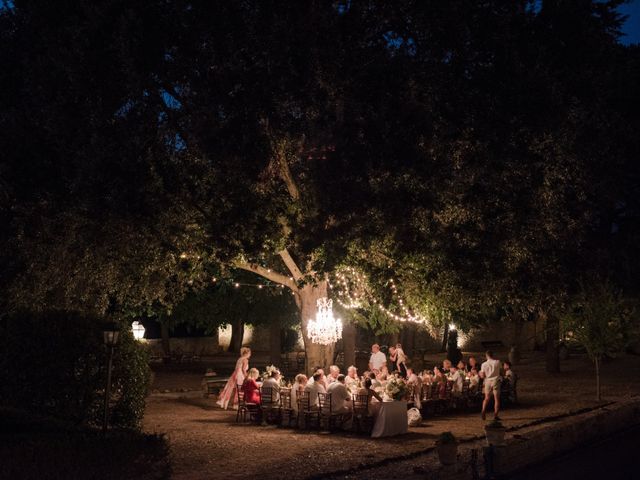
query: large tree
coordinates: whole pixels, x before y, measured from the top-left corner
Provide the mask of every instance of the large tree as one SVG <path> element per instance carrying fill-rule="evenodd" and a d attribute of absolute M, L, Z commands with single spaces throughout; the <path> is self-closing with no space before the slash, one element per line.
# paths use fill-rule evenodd
<path fill-rule="evenodd" d="M 538 305 L 547 310 L 571 285 L 571 271 L 583 262 L 586 228 L 594 223 L 605 187 L 591 188 L 598 173 L 614 179 L 601 165 L 609 150 L 624 164 L 626 157 L 604 140 L 612 127 L 594 120 L 593 111 L 611 120 L 602 92 L 611 86 L 597 73 L 617 64 L 615 2 L 544 2 L 538 11 L 532 2 L 448 2 L 439 6 L 424 2 L 226 2 L 157 2 L 141 7 L 108 2 L 71 2 L 62 9 L 44 2 L 19 2 L 3 13 L 2 88 L 3 212 L 7 225 L 3 261 L 15 282 L 14 296 L 27 304 L 31 289 L 82 306 L 102 310 L 112 303 L 171 306 L 191 288 L 202 288 L 219 269 L 242 268 L 285 286 L 295 295 L 310 363 L 326 365 L 334 352 L 309 343 L 305 323 L 314 316 L 316 299 L 328 293 L 327 275 L 340 263 L 358 263 L 380 294 L 391 276 L 403 279 L 413 306 L 427 318 L 447 318 L 447 312 Z"/>

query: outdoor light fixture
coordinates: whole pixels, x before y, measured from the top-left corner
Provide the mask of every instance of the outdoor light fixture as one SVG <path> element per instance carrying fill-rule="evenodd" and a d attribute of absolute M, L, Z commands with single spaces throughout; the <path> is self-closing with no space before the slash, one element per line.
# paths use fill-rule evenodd
<path fill-rule="evenodd" d="M 138 321 L 134 321 L 131 326 L 132 328 L 133 335 L 136 340 L 142 340 L 144 339 L 145 327 Z"/>
<path fill-rule="evenodd" d="M 103 335 L 104 344 L 108 347 L 113 347 L 117 344 L 119 336 L 119 331 L 115 324 L 111 323 L 104 328 Z"/>
<path fill-rule="evenodd" d="M 317 311 L 315 320 L 309 319 L 307 330 L 308 335 L 312 342 L 323 345 L 328 345 L 337 342 L 342 336 L 342 323 L 340 319 L 334 318 L 332 308 L 332 300 L 322 297 L 317 300 Z"/>
<path fill-rule="evenodd" d="M 450 325 L 449 323 L 449 331 L 455 331 L 457 329 L 455 325 L 456 324 L 451 323 Z"/>
<path fill-rule="evenodd" d="M 111 323 L 105 326 L 103 333 L 104 344 L 108 349 L 108 356 L 107 375 L 104 402 L 104 413 L 102 429 L 103 433 L 106 433 L 108 424 L 109 403 L 110 395 L 112 370 L 113 356 L 115 345 L 117 344 L 119 336 L 119 331 L 115 323 Z"/>

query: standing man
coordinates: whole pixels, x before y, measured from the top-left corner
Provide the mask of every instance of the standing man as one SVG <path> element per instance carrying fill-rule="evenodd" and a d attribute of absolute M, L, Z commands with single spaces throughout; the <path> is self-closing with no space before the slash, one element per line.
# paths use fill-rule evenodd
<path fill-rule="evenodd" d="M 371 348 L 372 353 L 370 357 L 369 364 L 369 370 L 377 374 L 380 370 L 383 365 L 386 365 L 387 361 L 386 356 L 384 353 L 380 351 L 380 346 L 377 344 L 373 344 Z"/>
<path fill-rule="evenodd" d="M 482 364 L 481 369 L 480 376 L 484 379 L 483 383 L 484 389 L 484 398 L 482 406 L 482 419 L 486 420 L 486 409 L 492 393 L 494 398 L 494 418 L 499 419 L 498 415 L 500 407 L 501 379 L 500 375 L 501 365 L 499 360 L 493 358 L 493 352 L 489 350 L 486 353 L 486 361 Z"/>

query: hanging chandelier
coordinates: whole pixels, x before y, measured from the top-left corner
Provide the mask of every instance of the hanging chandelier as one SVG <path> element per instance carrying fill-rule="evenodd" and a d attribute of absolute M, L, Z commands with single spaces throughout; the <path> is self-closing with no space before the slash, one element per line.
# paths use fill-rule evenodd
<path fill-rule="evenodd" d="M 317 300 L 317 310 L 315 320 L 309 319 L 307 330 L 308 335 L 312 342 L 323 345 L 328 345 L 337 342 L 342 336 L 342 323 L 340 319 L 334 318 L 332 308 L 332 301 L 326 297 L 322 297 Z"/>

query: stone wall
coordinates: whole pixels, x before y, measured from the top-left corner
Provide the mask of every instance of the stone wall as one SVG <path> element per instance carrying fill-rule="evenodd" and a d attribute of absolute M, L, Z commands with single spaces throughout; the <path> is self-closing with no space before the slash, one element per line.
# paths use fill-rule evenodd
<path fill-rule="evenodd" d="M 464 449 L 460 452 L 457 465 L 447 467 L 441 466 L 428 472 L 428 478 L 443 480 L 471 480 L 480 470 L 487 474 L 487 464 L 482 459 L 491 454 L 494 476 L 502 478 L 527 467 L 538 464 L 564 453 L 613 435 L 632 426 L 640 424 L 640 399 L 634 398 L 578 415 L 569 417 L 528 432 L 518 432 L 516 438 L 507 433 L 505 447 L 480 447 Z"/>

